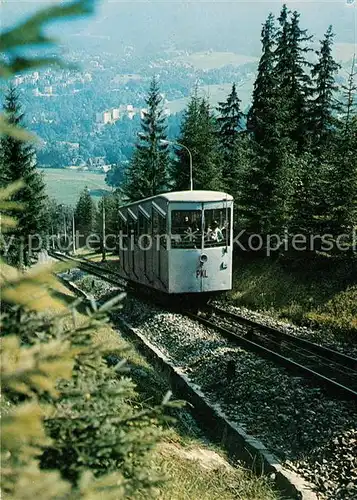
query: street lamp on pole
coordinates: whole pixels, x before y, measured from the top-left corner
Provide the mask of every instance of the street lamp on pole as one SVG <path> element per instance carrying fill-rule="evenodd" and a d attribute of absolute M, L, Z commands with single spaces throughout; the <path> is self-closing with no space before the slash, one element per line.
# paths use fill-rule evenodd
<path fill-rule="evenodd" d="M 171 141 L 162 139 L 160 141 L 161 144 L 166 145 L 172 145 L 177 146 L 183 148 L 187 151 L 189 155 L 190 169 L 190 189 L 192 192 L 193 188 L 193 167 L 192 154 L 188 147 L 187 147 L 184 145 L 175 141 Z"/>

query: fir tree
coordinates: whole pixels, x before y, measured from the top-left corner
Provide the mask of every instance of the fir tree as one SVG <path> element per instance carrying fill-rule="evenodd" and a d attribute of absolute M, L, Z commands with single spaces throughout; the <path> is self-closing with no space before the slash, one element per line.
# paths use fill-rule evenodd
<path fill-rule="evenodd" d="M 111 166 L 110 170 L 108 170 L 108 171 L 105 178 L 105 182 L 110 186 L 116 188 L 120 187 L 123 183 L 124 182 L 126 165 L 122 162 Z"/>
<path fill-rule="evenodd" d="M 352 124 L 356 114 L 357 103 L 356 102 L 357 88 L 356 77 L 357 73 L 356 68 L 356 58 L 354 54 L 353 58 L 350 72 L 348 77 L 347 84 L 341 86 L 343 97 L 343 101 L 340 105 L 340 110 L 342 113 L 342 127 L 341 127 L 343 136 L 350 136 L 353 129 Z"/>
<path fill-rule="evenodd" d="M 280 99 L 274 67 L 274 42 L 275 34 L 274 17 L 270 14 L 262 29 L 261 39 L 263 52 L 259 63 L 257 76 L 254 86 L 252 106 L 248 115 L 248 129 L 252 134 L 252 155 L 249 167 L 244 173 L 240 201 L 240 212 L 244 220 L 245 227 L 248 232 L 268 232 L 273 226 L 273 216 L 275 212 L 276 192 L 280 177 L 280 168 L 287 148 L 285 144 L 284 133 L 284 121 L 282 116 Z"/>
<path fill-rule="evenodd" d="M 166 120 L 163 109 L 163 99 L 159 91 L 159 86 L 155 76 L 151 83 L 148 96 L 146 100 L 147 108 L 141 121 L 142 132 L 139 135 L 139 142 L 133 155 L 132 159 L 126 172 L 124 186 L 124 192 L 131 201 L 152 196 L 164 192 L 168 186 L 168 178 L 169 158 L 168 145 L 162 142 L 166 140 Z"/>
<path fill-rule="evenodd" d="M 245 114 L 240 110 L 241 101 L 238 96 L 235 83 L 232 84 L 232 89 L 225 102 L 219 102 L 217 109 L 219 115 L 217 118 L 219 140 L 224 152 L 228 153 L 232 151 L 239 133 L 243 130 L 242 122 Z"/>
<path fill-rule="evenodd" d="M 329 158 L 330 162 L 330 167 L 328 171 L 329 179 L 328 189 L 326 193 L 326 197 L 329 203 L 329 218 L 331 230 L 334 234 L 338 234 L 346 233 L 351 235 L 350 242 L 352 245 L 352 229 L 357 226 L 357 121 L 356 106 L 357 87 L 355 79 L 356 73 L 354 70 L 355 62 L 355 58 L 353 58 L 351 70 L 347 81 L 347 85 L 342 85 L 343 93 L 343 102 L 339 104 L 340 117 L 337 131 L 334 133 L 333 140 L 329 147 L 331 151 Z"/>
<path fill-rule="evenodd" d="M 271 107 L 276 96 L 276 82 L 274 72 L 274 39 L 276 31 L 273 14 L 269 14 L 267 20 L 263 26 L 261 34 L 262 50 L 262 55 L 259 62 L 257 76 L 254 85 L 252 100 L 252 105 L 248 113 L 247 122 L 247 129 L 254 134 L 255 140 L 259 143 L 264 141 L 267 131 L 267 127 L 271 121 L 271 113 L 273 110 Z"/>
<path fill-rule="evenodd" d="M 279 20 L 280 28 L 277 35 L 277 45 L 274 56 L 276 60 L 275 73 L 279 91 L 281 115 L 284 123 L 284 134 L 291 139 L 298 152 L 302 152 L 305 148 L 306 144 L 306 129 L 309 97 L 311 93 L 311 79 L 307 71 L 311 64 L 306 59 L 307 54 L 311 49 L 305 44 L 313 38 L 307 35 L 307 30 L 302 30 L 299 25 L 300 15 L 297 11 L 294 11 L 289 20 L 289 12 L 285 4 L 280 14 Z"/>
<path fill-rule="evenodd" d="M 265 233 L 273 231 L 281 234 L 287 230 L 292 218 L 294 186 L 296 182 L 296 165 L 304 164 L 294 156 L 303 151 L 305 138 L 304 128 L 306 124 L 307 107 L 310 85 L 310 80 L 306 70 L 309 65 L 306 59 L 306 53 L 310 50 L 305 44 L 312 38 L 299 28 L 299 14 L 295 11 L 292 16 L 284 4 L 279 17 L 279 31 L 275 31 L 272 15 L 269 17 L 262 33 L 263 55 L 253 98 L 252 118 L 255 124 L 256 160 L 246 179 L 246 189 L 243 195 L 248 225 Z"/>
<path fill-rule="evenodd" d="M 244 191 L 246 188 L 244 181 L 254 164 L 254 153 L 252 149 L 252 139 L 245 133 L 240 133 L 235 142 L 232 150 L 227 161 L 227 165 L 224 165 L 226 169 L 226 173 L 222 176 L 224 184 L 223 186 L 225 191 L 232 195 L 235 200 L 234 209 L 234 224 L 239 225 L 243 222 L 241 219 L 241 201 L 244 197 Z"/>
<path fill-rule="evenodd" d="M 326 166 L 317 160 L 312 153 L 307 152 L 294 159 L 292 166 L 292 170 L 295 175 L 293 185 L 293 192 L 291 195 L 291 215 L 289 231 L 293 234 L 303 234 L 307 236 L 314 234 L 323 234 L 323 226 L 322 222 L 326 208 L 324 198 L 322 194 L 325 190 L 326 183 L 325 174 Z"/>
<path fill-rule="evenodd" d="M 291 135 L 292 141 L 296 144 L 298 152 L 303 152 L 306 148 L 306 128 L 308 117 L 308 113 L 309 99 L 311 95 L 311 78 L 308 71 L 311 65 L 307 59 L 307 55 L 312 49 L 305 44 L 311 41 L 312 36 L 307 35 L 307 30 L 301 30 L 299 24 L 300 14 L 295 10 L 292 15 L 290 34 L 291 72 L 291 82 L 289 99 L 291 104 L 291 116 L 288 120 L 292 119 L 293 127 Z"/>
<path fill-rule="evenodd" d="M 334 115 L 337 108 L 335 100 L 335 94 L 337 87 L 335 84 L 335 76 L 340 66 L 335 61 L 332 55 L 332 50 L 334 34 L 330 25 L 321 43 L 321 47 L 316 53 L 319 59 L 312 69 L 312 75 L 314 80 L 313 99 L 311 104 L 309 129 L 311 136 L 311 142 L 317 154 L 321 155 L 327 146 L 331 143 L 336 125 L 336 120 Z"/>
<path fill-rule="evenodd" d="M 82 192 L 76 206 L 74 214 L 75 222 L 75 226 L 76 232 L 79 236 L 79 242 L 80 246 L 84 245 L 86 240 L 88 236 L 94 232 L 95 228 L 97 210 L 94 202 L 91 196 L 87 187 L 82 191 Z"/>
<path fill-rule="evenodd" d="M 181 127 L 181 131 L 178 143 L 184 145 L 190 150 L 193 160 L 193 183 L 194 189 L 213 190 L 219 189 L 222 185 L 222 180 L 220 174 L 220 163 L 218 149 L 218 143 L 216 123 L 210 109 L 210 106 L 207 100 L 199 97 L 196 89 L 192 96 L 185 112 Z M 185 149 L 179 149 L 177 152 L 177 161 L 174 163 L 172 173 L 173 185 L 175 190 L 185 190 L 189 189 L 190 182 L 189 177 L 190 168 L 188 155 Z"/>
<path fill-rule="evenodd" d="M 232 89 L 225 102 L 219 102 L 217 122 L 218 130 L 218 136 L 222 177 L 224 181 L 224 189 L 231 194 L 235 191 L 235 183 L 238 183 L 239 167 L 235 162 L 240 160 L 240 156 L 238 143 L 242 137 L 243 123 L 244 114 L 240 108 L 241 101 L 238 96 L 235 83 L 234 82 Z"/>
<path fill-rule="evenodd" d="M 27 265 L 29 261 L 30 239 L 37 244 L 37 237 L 43 237 L 46 231 L 46 202 L 45 185 L 41 174 L 37 169 L 36 156 L 32 145 L 14 137 L 5 135 L 0 140 L 0 179 L 2 188 L 22 178 L 26 186 L 13 195 L 13 201 L 23 203 L 24 209 L 17 215 L 18 225 L 13 234 L 16 239 L 18 249 L 11 258 L 14 263 Z M 10 125 L 18 127 L 24 124 L 24 115 L 21 111 L 18 94 L 13 86 L 10 86 L 5 99 L 4 107 L 5 115 Z"/>
<path fill-rule="evenodd" d="M 279 16 L 278 21 L 280 27 L 276 34 L 276 48 L 274 54 L 276 61 L 276 65 L 275 70 L 277 75 L 279 75 L 279 84 L 280 88 L 288 88 L 290 82 L 289 67 L 291 64 L 291 55 L 289 49 L 290 37 L 290 33 L 289 12 L 287 6 L 284 4 Z"/>

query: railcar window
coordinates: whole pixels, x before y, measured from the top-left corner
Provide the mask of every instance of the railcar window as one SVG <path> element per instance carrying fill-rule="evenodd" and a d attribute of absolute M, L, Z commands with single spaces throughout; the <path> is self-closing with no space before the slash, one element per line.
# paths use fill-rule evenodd
<path fill-rule="evenodd" d="M 202 210 L 196 210 L 186 211 L 184 210 L 175 210 L 171 212 L 171 243 L 173 248 L 201 248 L 202 232 Z"/>
<path fill-rule="evenodd" d="M 137 227 L 137 222 L 134 218 L 129 215 L 128 220 L 128 237 L 129 235 L 130 248 L 133 249 L 132 247 L 132 243 L 136 243 L 137 241 L 138 234 Z"/>
<path fill-rule="evenodd" d="M 118 227 L 119 233 L 122 232 L 122 234 L 126 234 L 127 226 L 126 228 L 126 223 L 120 215 L 118 217 Z"/>
<path fill-rule="evenodd" d="M 147 219 L 141 211 L 139 211 L 138 218 L 139 235 L 141 244 L 141 246 L 144 246 L 145 248 L 149 245 L 149 241 L 151 236 L 151 220 Z"/>
<path fill-rule="evenodd" d="M 166 248 L 167 244 L 166 235 L 166 217 L 165 217 L 160 214 L 154 209 L 153 210 L 153 235 L 155 238 L 159 236 L 160 236 L 160 245 Z M 156 244 L 156 238 L 155 240 L 155 246 Z"/>
<path fill-rule="evenodd" d="M 230 245 L 230 209 L 221 208 L 223 209 L 210 209 L 204 211 L 204 244 L 205 248 L 212 247 Z"/>
<path fill-rule="evenodd" d="M 148 230 L 148 220 L 139 210 L 138 217 L 139 235 L 142 235 L 147 234 Z"/>

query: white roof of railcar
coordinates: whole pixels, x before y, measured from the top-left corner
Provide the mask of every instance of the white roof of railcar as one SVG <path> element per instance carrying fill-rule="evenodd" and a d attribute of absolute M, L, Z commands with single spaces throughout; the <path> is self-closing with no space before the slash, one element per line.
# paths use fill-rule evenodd
<path fill-rule="evenodd" d="M 134 204 L 138 204 L 159 198 L 163 198 L 170 202 L 213 202 L 226 200 L 230 201 L 234 200 L 232 196 L 226 193 L 217 191 L 201 190 L 194 190 L 190 191 L 181 191 L 164 193 L 148 198 L 136 201 L 129 204 L 123 206 L 129 206 Z"/>
<path fill-rule="evenodd" d="M 217 191 L 199 190 L 194 190 L 190 191 L 185 191 L 171 192 L 158 195 L 164 198 L 171 202 L 181 201 L 190 202 L 201 202 L 212 201 L 233 200 L 232 196 L 226 193 Z"/>

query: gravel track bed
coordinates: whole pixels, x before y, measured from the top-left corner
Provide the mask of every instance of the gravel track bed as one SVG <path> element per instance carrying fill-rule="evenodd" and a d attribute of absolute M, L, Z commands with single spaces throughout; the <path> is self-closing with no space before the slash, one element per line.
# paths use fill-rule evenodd
<path fill-rule="evenodd" d="M 307 327 L 294 325 L 293 324 L 276 319 L 268 315 L 239 306 L 234 306 L 225 301 L 214 301 L 213 304 L 226 310 L 246 318 L 274 328 L 276 328 L 292 335 L 301 337 L 316 343 L 335 350 L 347 355 L 357 358 L 357 348 L 356 344 L 340 341 L 334 336 L 326 330 L 318 329 L 312 329 Z"/>
<path fill-rule="evenodd" d="M 221 405 L 229 419 L 240 424 L 251 434 L 257 437 L 290 468 L 314 484 L 321 499 L 336 500 L 357 500 L 357 405 L 353 402 L 340 401 L 328 397 L 321 388 L 310 386 L 303 378 L 290 376 L 284 370 L 265 360 L 234 345 L 214 331 L 178 314 L 170 313 L 129 296 L 126 300 L 121 315 L 137 328 L 178 366 L 182 367 L 193 382 L 198 383 L 211 401 Z M 93 278 L 82 274 L 76 284 L 94 295 L 96 299 L 100 299 L 116 290 L 113 286 L 94 277 L 95 287 L 91 287 Z M 227 380 L 227 360 L 234 362 L 236 372 L 232 380 Z M 242 313 L 241 308 L 235 308 L 231 311 Z M 259 319 L 254 315 L 250 319 Z M 279 325 L 275 321 L 272 326 Z"/>

